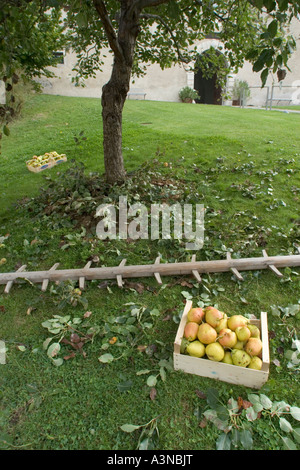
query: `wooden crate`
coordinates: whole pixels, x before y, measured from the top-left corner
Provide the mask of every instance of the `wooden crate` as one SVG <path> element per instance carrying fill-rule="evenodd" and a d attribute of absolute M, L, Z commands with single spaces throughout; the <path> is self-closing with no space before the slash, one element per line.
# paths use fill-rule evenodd
<path fill-rule="evenodd" d="M 269 363 L 269 348 L 268 337 L 267 312 L 261 312 L 261 318 L 256 320 L 249 321 L 260 328 L 261 332 L 261 339 L 263 344 L 262 353 L 262 358 L 263 364 L 261 370 L 250 369 L 220 362 L 216 362 L 205 358 L 200 358 L 194 357 L 180 353 L 180 347 L 188 312 L 192 306 L 192 302 L 187 300 L 183 313 L 177 332 L 174 344 L 174 352 L 173 357 L 175 370 L 181 370 L 188 373 L 211 378 L 238 385 L 241 385 L 252 388 L 259 389 L 268 381 L 270 361 Z"/>
<path fill-rule="evenodd" d="M 61 155 L 59 159 L 56 160 L 52 159 L 48 159 L 50 160 L 46 163 L 37 167 L 32 166 L 31 164 L 31 160 L 28 160 L 26 163 L 28 170 L 32 172 L 37 173 L 42 171 L 46 169 L 49 169 L 59 164 L 67 161 L 67 157 L 65 155 Z"/>

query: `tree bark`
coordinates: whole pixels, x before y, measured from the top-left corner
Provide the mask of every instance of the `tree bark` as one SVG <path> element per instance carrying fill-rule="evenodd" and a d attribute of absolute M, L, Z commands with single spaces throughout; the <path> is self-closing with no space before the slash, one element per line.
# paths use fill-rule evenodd
<path fill-rule="evenodd" d="M 126 175 L 123 158 L 122 147 L 122 115 L 125 102 L 129 89 L 135 49 L 136 41 L 139 31 L 139 20 L 140 10 L 132 8 L 132 1 L 126 0 L 122 2 L 117 41 L 115 45 L 117 51 L 114 55 L 114 60 L 112 72 L 110 80 L 102 89 L 102 107 L 103 129 L 103 142 L 105 173 L 106 181 L 110 184 L 119 183 L 124 181 Z"/>
<path fill-rule="evenodd" d="M 107 84 L 103 86 L 102 97 L 103 140 L 105 175 L 106 181 L 110 184 L 112 184 L 124 181 L 126 173 L 125 172 L 122 149 L 122 115 L 124 105 L 129 88 L 129 83 L 130 77 L 124 76 L 122 64 L 115 61 L 111 78 Z"/>

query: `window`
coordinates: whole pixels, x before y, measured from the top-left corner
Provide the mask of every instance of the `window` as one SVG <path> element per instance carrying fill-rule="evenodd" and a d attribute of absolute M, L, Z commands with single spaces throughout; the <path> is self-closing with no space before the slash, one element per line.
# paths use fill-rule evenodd
<path fill-rule="evenodd" d="M 64 55 L 65 55 L 63 51 L 55 51 L 57 52 L 53 52 L 53 56 L 55 59 L 58 65 L 59 64 L 64 64 Z"/>

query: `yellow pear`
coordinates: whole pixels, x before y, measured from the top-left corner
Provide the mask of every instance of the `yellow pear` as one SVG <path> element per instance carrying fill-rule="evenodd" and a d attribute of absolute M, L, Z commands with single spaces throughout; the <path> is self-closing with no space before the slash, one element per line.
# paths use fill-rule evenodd
<path fill-rule="evenodd" d="M 202 357 L 205 355 L 205 347 L 200 341 L 196 340 L 194 341 L 189 343 L 186 348 L 186 352 L 188 355 L 201 358 Z"/>
<path fill-rule="evenodd" d="M 214 328 L 216 328 L 219 324 L 222 319 L 223 319 L 224 315 L 225 314 L 214 307 L 212 307 L 210 306 L 205 308 L 205 319 L 206 323 L 208 323 Z"/>
<path fill-rule="evenodd" d="M 251 333 L 251 337 L 261 338 L 260 337 L 260 332 L 259 328 L 255 325 L 249 323 L 247 326 Z"/>
<path fill-rule="evenodd" d="M 184 329 L 184 337 L 190 341 L 196 340 L 198 331 L 199 326 L 198 323 L 194 322 L 187 322 Z"/>
<path fill-rule="evenodd" d="M 261 370 L 263 364 L 261 359 L 257 356 L 253 356 L 251 359 L 250 364 L 249 362 L 248 368 L 257 370 Z"/>
<path fill-rule="evenodd" d="M 245 346 L 245 351 L 251 356 L 257 356 L 261 353 L 262 349 L 262 342 L 259 338 L 251 337 L 250 337 Z"/>
<path fill-rule="evenodd" d="M 237 341 L 234 347 L 236 349 L 240 349 L 241 351 L 244 347 L 246 343 L 246 342 L 241 341 Z"/>
<path fill-rule="evenodd" d="M 208 358 L 209 359 L 213 361 L 220 362 L 224 358 L 225 352 L 223 348 L 218 342 L 213 342 L 215 343 L 211 343 L 206 346 L 205 351 Z"/>
<path fill-rule="evenodd" d="M 241 326 L 245 326 L 248 324 L 249 320 L 245 317 L 241 315 L 234 315 L 230 317 L 229 316 L 227 323 L 228 328 L 229 328 L 234 331 L 235 331 L 237 327 Z"/>
<path fill-rule="evenodd" d="M 203 309 L 199 307 L 195 307 L 190 309 L 187 315 L 187 321 L 190 322 L 195 322 L 199 324 L 201 323 L 203 319 L 205 314 Z"/>
<path fill-rule="evenodd" d="M 236 328 L 235 332 L 239 341 L 246 341 L 250 338 L 251 334 L 251 333 L 250 329 L 246 326 L 240 326 Z"/>
<path fill-rule="evenodd" d="M 250 364 L 251 358 L 249 354 L 245 351 L 237 349 L 233 349 L 232 354 L 231 352 L 232 360 L 234 365 L 242 367 L 246 367 Z"/>
<path fill-rule="evenodd" d="M 206 323 L 203 323 L 199 325 L 197 336 L 200 342 L 204 344 L 209 344 L 215 342 L 217 337 L 217 333 L 216 331 L 210 324 Z"/>
<path fill-rule="evenodd" d="M 226 314 L 224 312 L 224 315 L 222 319 L 221 319 L 219 323 L 216 327 L 215 330 L 216 328 L 217 333 L 218 333 L 223 329 L 227 328 L 227 322 L 228 318 Z"/>
<path fill-rule="evenodd" d="M 224 358 L 223 357 L 222 362 L 226 363 L 227 364 L 233 364 L 231 353 L 230 351 L 225 351 Z"/>

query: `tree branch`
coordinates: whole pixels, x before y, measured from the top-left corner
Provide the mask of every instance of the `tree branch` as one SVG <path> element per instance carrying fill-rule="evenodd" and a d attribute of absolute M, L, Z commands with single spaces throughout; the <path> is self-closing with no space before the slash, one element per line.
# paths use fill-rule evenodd
<path fill-rule="evenodd" d="M 170 35 L 177 51 L 178 56 L 181 62 L 186 64 L 190 62 L 189 60 L 185 59 L 182 55 L 180 50 L 179 45 L 173 33 L 173 31 L 161 16 L 153 14 L 148 14 L 144 13 L 146 14 L 141 14 L 140 18 L 153 19 L 160 22 L 166 28 Z"/>
<path fill-rule="evenodd" d="M 124 61 L 124 56 L 121 48 L 118 41 L 117 36 L 106 8 L 105 3 L 101 0 L 93 0 L 94 5 L 99 15 L 108 38 L 109 44 L 116 57 L 120 60 Z"/>

